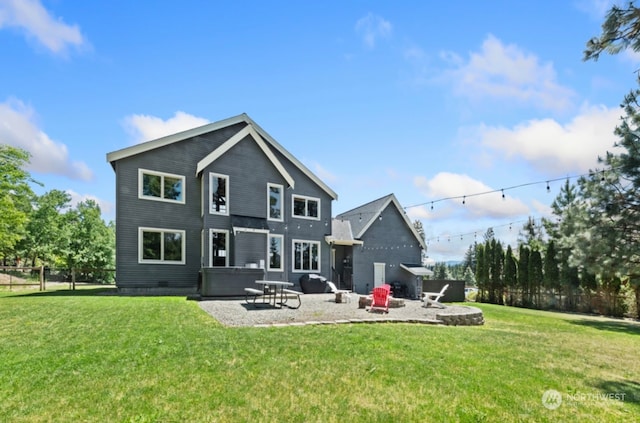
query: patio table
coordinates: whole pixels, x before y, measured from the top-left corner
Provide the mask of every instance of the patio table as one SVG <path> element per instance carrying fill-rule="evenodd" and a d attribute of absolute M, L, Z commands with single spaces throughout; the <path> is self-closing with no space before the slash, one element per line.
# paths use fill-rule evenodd
<path fill-rule="evenodd" d="M 277 308 L 277 300 L 278 292 L 280 295 L 280 309 L 284 303 L 284 294 L 283 289 L 286 287 L 295 285 L 293 283 L 285 281 L 257 280 L 256 280 L 255 283 L 263 286 L 268 289 L 267 294 L 269 298 L 269 303 L 273 302 L 273 306 Z"/>

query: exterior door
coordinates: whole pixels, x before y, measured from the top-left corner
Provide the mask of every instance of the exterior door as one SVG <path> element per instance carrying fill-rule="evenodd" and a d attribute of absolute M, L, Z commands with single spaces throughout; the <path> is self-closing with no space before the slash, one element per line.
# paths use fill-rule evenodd
<path fill-rule="evenodd" d="M 385 270 L 386 264 L 384 263 L 374 263 L 374 287 L 382 286 L 385 282 Z"/>

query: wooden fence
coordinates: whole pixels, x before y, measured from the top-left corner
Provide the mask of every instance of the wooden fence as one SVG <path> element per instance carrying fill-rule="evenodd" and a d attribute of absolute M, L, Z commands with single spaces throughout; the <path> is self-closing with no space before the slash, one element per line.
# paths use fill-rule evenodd
<path fill-rule="evenodd" d="M 115 277 L 109 278 L 105 276 L 112 273 L 115 274 L 115 269 L 105 268 L 83 268 L 61 269 L 54 269 L 44 266 L 30 267 L 8 266 L 0 266 L 0 286 L 7 286 L 11 291 L 13 288 L 38 286 L 40 291 L 45 291 L 46 287 L 47 281 L 69 283 L 69 289 L 75 290 L 78 283 L 88 284 L 109 284 L 115 281 Z M 38 281 L 33 281 L 33 273 L 37 272 L 38 277 Z M 105 278 L 110 280 L 105 282 Z"/>
<path fill-rule="evenodd" d="M 44 266 L 32 267 L 1 266 L 0 266 L 0 272 L 6 277 L 0 278 L 0 286 L 8 286 L 10 291 L 15 287 L 38 286 L 40 291 L 44 291 L 46 288 L 46 282 L 44 276 Z M 33 272 L 38 271 L 38 282 L 29 282 L 29 278 Z M 18 275 L 24 275 L 25 272 L 29 272 L 29 276 L 26 278 L 21 277 Z M 6 278 L 9 282 L 4 282 Z M 28 282 L 19 282 L 24 280 Z"/>

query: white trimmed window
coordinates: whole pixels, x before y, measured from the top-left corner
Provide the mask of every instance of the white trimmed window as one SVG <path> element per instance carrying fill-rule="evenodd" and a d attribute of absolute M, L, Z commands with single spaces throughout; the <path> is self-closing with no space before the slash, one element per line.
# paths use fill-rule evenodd
<path fill-rule="evenodd" d="M 269 220 L 283 221 L 284 212 L 283 211 L 283 197 L 284 189 L 282 185 L 274 184 L 269 183 L 267 188 L 268 204 L 268 216 Z"/>
<path fill-rule="evenodd" d="M 320 199 L 318 198 L 296 195 L 292 195 L 292 212 L 293 216 L 298 217 L 311 219 L 318 220 L 320 219 Z"/>
<path fill-rule="evenodd" d="M 139 198 L 144 199 L 181 203 L 185 203 L 185 176 L 154 171 L 143 169 L 139 169 Z"/>
<path fill-rule="evenodd" d="M 209 173 L 209 209 L 211 214 L 229 215 L 229 176 L 215 173 Z"/>
<path fill-rule="evenodd" d="M 293 240 L 293 271 L 310 272 L 320 272 L 320 243 L 316 241 Z"/>
<path fill-rule="evenodd" d="M 211 229 L 210 232 L 210 267 L 228 267 L 229 255 L 228 253 L 229 249 L 229 231 L 225 230 Z"/>
<path fill-rule="evenodd" d="M 268 255 L 269 253 L 268 262 L 268 271 L 283 271 L 284 269 L 282 258 L 283 245 L 284 239 L 283 235 L 268 235 Z"/>
<path fill-rule="evenodd" d="M 185 264 L 185 230 L 180 230 L 140 227 L 139 230 L 139 263 L 174 264 Z"/>

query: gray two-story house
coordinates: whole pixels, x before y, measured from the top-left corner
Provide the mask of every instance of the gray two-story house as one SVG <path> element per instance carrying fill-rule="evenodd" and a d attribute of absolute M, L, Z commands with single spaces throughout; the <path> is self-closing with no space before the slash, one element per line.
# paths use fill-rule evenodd
<path fill-rule="evenodd" d="M 207 295 L 242 295 L 244 285 L 255 279 L 286 280 L 297 283 L 301 275 L 313 273 L 331 278 L 331 249 L 325 238 L 331 235 L 332 202 L 338 195 L 245 114 L 234 117 L 108 153 L 107 160 L 113 167 L 116 177 L 116 284 L 121 293 L 144 294 L 187 294 L 205 290 Z"/>
<path fill-rule="evenodd" d="M 333 234 L 326 239 L 332 244 L 333 266 L 333 278 L 342 287 L 363 294 L 370 292 L 375 287 L 387 282 L 402 288 L 402 295 L 418 299 L 421 293 L 423 276 L 428 276 L 433 273 L 422 265 L 422 253 L 427 247 L 423 238 L 419 235 L 395 196 L 390 194 L 338 215 L 333 222 Z"/>

